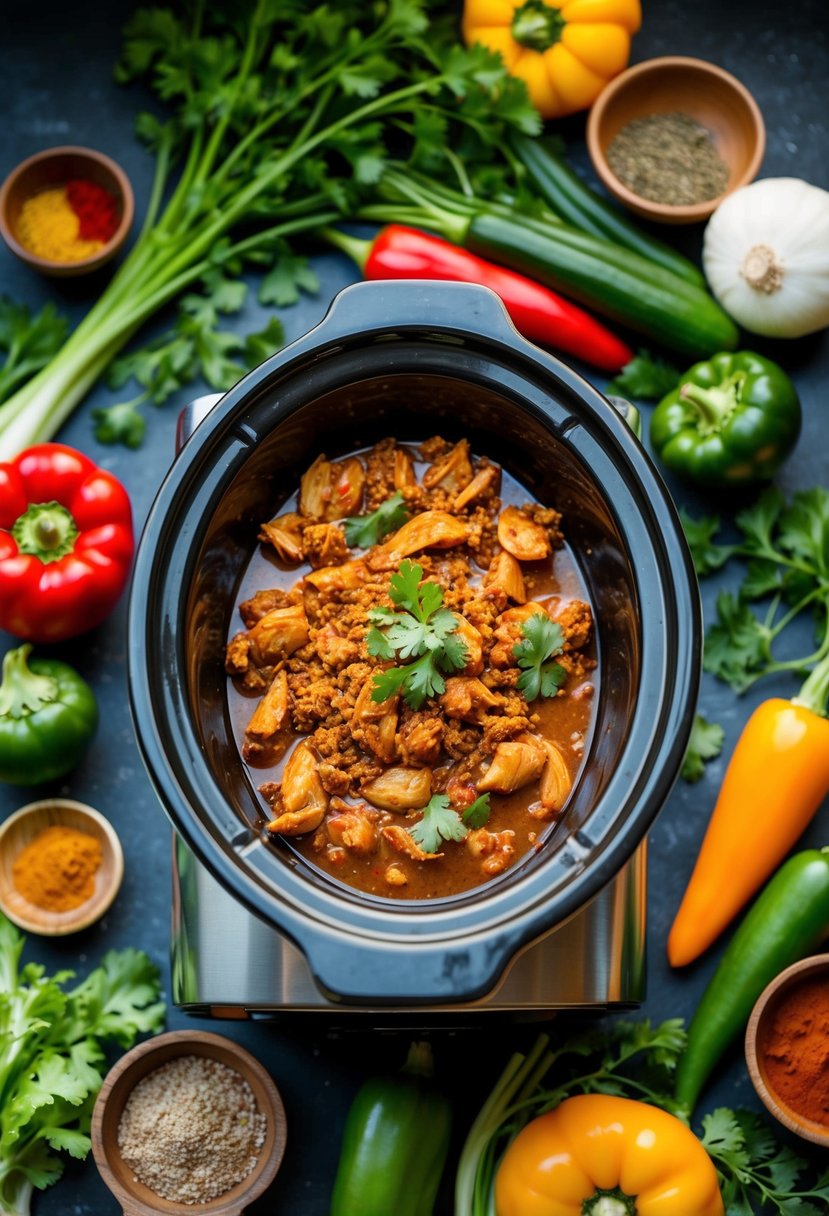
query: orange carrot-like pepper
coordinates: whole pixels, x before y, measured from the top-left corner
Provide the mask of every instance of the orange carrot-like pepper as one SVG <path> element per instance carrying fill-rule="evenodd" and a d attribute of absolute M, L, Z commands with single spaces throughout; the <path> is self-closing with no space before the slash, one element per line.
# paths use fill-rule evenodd
<path fill-rule="evenodd" d="M 795 699 L 774 699 L 766 700 L 752 713 L 733 751 L 691 878 L 668 938 L 668 958 L 673 967 L 685 965 L 703 953 L 774 870 L 802 834 L 829 790 L 829 720 L 824 716 L 829 684 L 829 655 L 816 666 Z"/>

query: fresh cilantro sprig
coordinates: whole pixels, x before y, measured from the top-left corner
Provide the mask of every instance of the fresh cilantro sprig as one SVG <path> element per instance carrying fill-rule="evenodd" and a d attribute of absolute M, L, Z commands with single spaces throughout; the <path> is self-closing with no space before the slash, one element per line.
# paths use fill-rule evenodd
<path fill-rule="evenodd" d="M 443 606 L 443 591 L 437 583 L 422 583 L 423 567 L 405 559 L 390 580 L 389 597 L 402 612 L 383 607 L 370 610 L 368 616 L 372 626 L 367 635 L 367 647 L 370 655 L 386 660 L 414 660 L 402 666 L 395 666 L 374 675 L 371 697 L 378 704 L 399 693 L 413 709 L 419 709 L 428 698 L 440 695 L 446 690 L 443 675 L 465 667 L 469 652 L 458 630 L 458 618 Z"/>
<path fill-rule="evenodd" d="M 52 303 L 48 303 L 34 316 L 27 305 L 16 303 L 5 296 L 0 296 L 0 351 L 6 352 L 0 371 L 0 402 L 30 379 L 59 351 L 67 335 L 68 323 L 66 318 L 59 314 Z"/>
<path fill-rule="evenodd" d="M 367 515 L 348 517 L 343 521 L 347 545 L 368 549 L 390 532 L 395 531 L 411 517 L 402 494 L 398 491 L 385 500 L 376 510 Z"/>
<path fill-rule="evenodd" d="M 767 674 L 805 671 L 829 653 L 829 490 L 819 487 L 796 493 L 788 503 L 780 491 L 773 487 L 765 491 L 752 506 L 740 512 L 734 520 L 741 538 L 735 543 L 720 544 L 715 540 L 721 523 L 716 517 L 694 520 L 685 514 L 683 522 L 697 573 L 702 577 L 722 567 L 734 557 L 745 560 L 745 571 L 738 592 L 722 591 L 716 601 L 717 618 L 706 636 L 704 666 L 740 694 Z M 804 612 L 812 614 L 820 642 L 812 653 L 778 660 L 774 649 L 791 623 Z M 763 611 L 757 614 L 751 605 L 763 600 Z"/>
<path fill-rule="evenodd" d="M 549 618 L 546 613 L 535 612 L 522 625 L 522 640 L 513 646 L 513 654 L 522 672 L 517 681 L 517 687 L 530 702 L 541 696 L 548 697 L 554 696 L 566 679 L 566 671 L 561 665 L 553 662 L 553 658 L 561 652 L 564 642 L 564 636 L 560 626 Z"/>
<path fill-rule="evenodd" d="M 617 377 L 609 383 L 607 391 L 610 396 L 614 394 L 646 401 L 659 401 L 678 385 L 681 372 L 661 358 L 654 358 L 645 350 L 640 350 L 636 356 L 627 363 Z"/>
<path fill-rule="evenodd" d="M 723 729 L 718 723 L 709 723 L 703 716 L 696 714 L 694 720 L 690 738 L 681 769 L 681 777 L 691 784 L 700 780 L 704 774 L 704 765 L 706 761 L 713 759 L 720 755 L 725 737 Z"/>
<path fill-rule="evenodd" d="M 462 820 L 470 829 L 477 829 L 482 827 L 488 822 L 491 812 L 490 800 L 488 792 L 476 798 L 462 813 Z"/>
<path fill-rule="evenodd" d="M 437 851 L 442 841 L 462 841 L 471 829 L 481 828 L 488 821 L 491 811 L 489 794 L 485 793 L 477 798 L 473 803 L 460 813 L 452 807 L 449 795 L 434 794 L 423 810 L 422 818 L 408 830 L 413 840 L 426 852 L 433 853 Z"/>

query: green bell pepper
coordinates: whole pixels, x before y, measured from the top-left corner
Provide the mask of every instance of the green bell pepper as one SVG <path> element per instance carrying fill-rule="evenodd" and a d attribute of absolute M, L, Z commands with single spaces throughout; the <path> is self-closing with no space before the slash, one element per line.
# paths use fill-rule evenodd
<path fill-rule="evenodd" d="M 346 1120 L 329 1216 L 431 1216 L 448 1150 L 452 1114 L 448 1100 L 431 1085 L 432 1059 L 429 1043 L 412 1043 L 406 1063 L 398 1076 L 369 1078 L 353 1100 Z"/>
<path fill-rule="evenodd" d="M 27 644 L 10 651 L 4 656 L 0 689 L 0 780 L 19 785 L 32 785 L 51 780 L 64 774 L 74 767 L 94 735 L 98 719 L 97 703 L 91 688 L 73 668 L 59 660 L 38 658 L 28 662 L 32 646 Z"/>
<path fill-rule="evenodd" d="M 794 446 L 800 432 L 801 410 L 797 392 L 789 377 L 777 364 L 752 352 L 720 353 L 693 366 L 682 377 L 679 385 L 658 404 L 651 419 L 650 438 L 655 453 L 669 469 L 699 485 L 713 487 L 735 486 L 771 478 Z"/>

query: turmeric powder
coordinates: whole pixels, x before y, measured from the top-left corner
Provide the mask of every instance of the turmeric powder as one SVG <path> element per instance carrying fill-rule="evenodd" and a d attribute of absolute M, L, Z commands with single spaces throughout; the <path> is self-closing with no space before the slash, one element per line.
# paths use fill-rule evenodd
<path fill-rule="evenodd" d="M 103 854 L 100 842 L 90 834 L 62 825 L 53 825 L 41 831 L 22 851 L 13 863 L 12 872 L 14 884 L 20 895 L 45 911 L 64 912 L 78 907 L 91 898 L 94 892 L 95 875 L 102 862 Z"/>
<path fill-rule="evenodd" d="M 24 201 L 18 220 L 16 235 L 21 245 L 35 255 L 52 261 L 69 263 L 81 260 L 99 251 L 105 245 L 101 239 L 81 239 L 81 221 L 69 202 L 65 188 L 60 187 L 42 191 Z"/>

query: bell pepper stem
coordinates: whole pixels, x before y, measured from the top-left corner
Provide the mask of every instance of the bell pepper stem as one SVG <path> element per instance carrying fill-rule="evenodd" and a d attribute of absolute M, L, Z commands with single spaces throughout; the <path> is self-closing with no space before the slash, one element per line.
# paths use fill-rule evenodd
<path fill-rule="evenodd" d="M 724 379 L 720 385 L 706 388 L 688 380 L 682 384 L 679 394 L 682 400 L 689 403 L 695 407 L 700 417 L 702 434 L 719 430 L 736 408 L 740 400 L 745 376 L 744 372 L 736 372 Z"/>
<path fill-rule="evenodd" d="M 829 653 L 822 660 L 818 662 L 802 686 L 796 697 L 792 698 L 792 703 L 799 706 L 805 707 L 821 717 L 827 717 L 827 702 L 829 698 Z"/>
<path fill-rule="evenodd" d="M 560 40 L 566 23 L 559 8 L 554 7 L 542 0 L 528 0 L 515 11 L 511 25 L 512 36 L 520 46 L 542 52 L 547 50 Z"/>
<path fill-rule="evenodd" d="M 635 1197 L 627 1195 L 617 1188 L 609 1191 L 597 1189 L 594 1195 L 584 1201 L 582 1207 L 582 1216 L 636 1216 L 636 1208 Z"/>
<path fill-rule="evenodd" d="M 79 533 L 75 520 L 67 508 L 55 501 L 46 503 L 30 504 L 26 511 L 17 518 L 11 530 L 20 553 L 35 556 L 45 563 L 56 561 L 71 553 Z"/>
<path fill-rule="evenodd" d="M 365 274 L 366 264 L 371 251 L 373 242 L 348 235 L 337 229 L 325 227 L 317 231 L 318 235 L 326 241 L 348 255 L 356 263 L 362 274 Z"/>
<path fill-rule="evenodd" d="M 33 647 L 28 643 L 8 652 L 3 659 L 2 678 L 0 685 L 0 718 L 5 717 L 20 719 L 37 712 L 46 705 L 56 700 L 58 693 L 57 684 L 51 677 L 38 674 L 30 670 L 27 659 Z"/>

